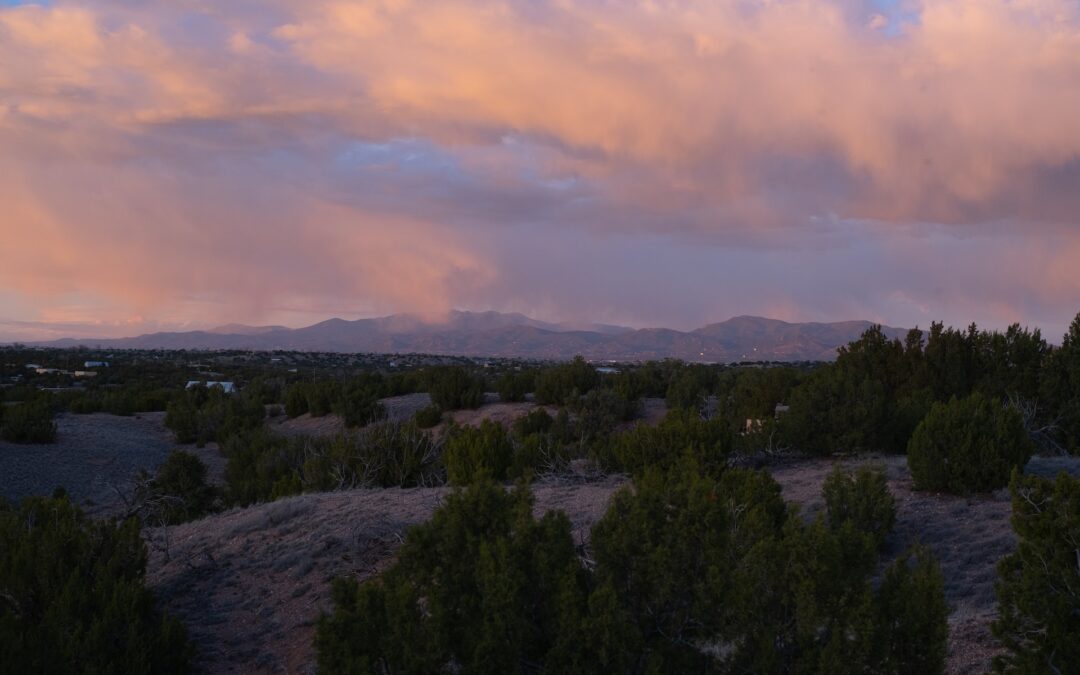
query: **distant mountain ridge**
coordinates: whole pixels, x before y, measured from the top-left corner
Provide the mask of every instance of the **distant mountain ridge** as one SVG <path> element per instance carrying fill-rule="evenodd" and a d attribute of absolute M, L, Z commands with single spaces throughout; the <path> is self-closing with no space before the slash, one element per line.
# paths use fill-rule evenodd
<path fill-rule="evenodd" d="M 445 355 L 564 359 L 580 354 L 589 359 L 626 361 L 671 358 L 703 362 L 768 361 L 813 361 L 834 359 L 837 348 L 859 337 L 872 323 L 864 320 L 827 323 L 793 323 L 753 316 L 740 316 L 690 331 L 655 328 L 639 329 L 603 324 L 548 323 L 515 313 L 453 311 L 444 321 L 434 323 L 409 314 L 355 320 L 331 319 L 296 330 L 280 326 L 247 326 L 232 324 L 204 331 L 162 332 L 115 339 L 65 339 L 35 344 L 39 346 L 206 350 L 223 349 L 446 354 Z M 903 337 L 906 329 L 882 327 L 888 337 Z"/>

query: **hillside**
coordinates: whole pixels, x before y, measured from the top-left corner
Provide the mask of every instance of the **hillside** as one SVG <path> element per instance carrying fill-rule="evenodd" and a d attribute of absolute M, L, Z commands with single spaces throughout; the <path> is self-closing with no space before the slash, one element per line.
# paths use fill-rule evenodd
<path fill-rule="evenodd" d="M 148 532 L 151 554 L 147 579 L 166 606 L 186 623 L 201 652 L 200 672 L 314 672 L 312 641 L 315 620 L 329 605 L 329 581 L 338 574 L 367 579 L 388 567 L 409 526 L 426 521 L 450 488 L 364 490 L 304 495 L 215 515 L 192 523 Z M 858 459 L 855 463 L 883 464 L 897 505 L 897 524 L 886 545 L 891 556 L 917 541 L 930 546 L 941 563 L 950 610 L 947 672 L 952 675 L 984 673 L 997 649 L 988 628 L 997 608 L 993 589 L 996 562 L 1016 545 L 1009 521 L 1011 510 L 1007 491 L 971 498 L 913 492 L 904 456 Z M 575 541 L 586 545 L 589 528 L 602 515 L 612 494 L 623 483 L 614 476 L 599 484 L 534 486 L 536 513 L 561 508 L 571 519 Z M 787 501 L 801 505 L 806 518 L 822 509 L 821 485 L 834 463 L 830 458 L 794 461 L 771 469 Z M 1073 458 L 1033 458 L 1026 471 L 1050 476 L 1060 469 L 1080 475 L 1080 464 Z"/>
<path fill-rule="evenodd" d="M 672 358 L 702 362 L 766 361 L 817 361 L 835 359 L 836 348 L 853 340 L 873 324 L 864 320 L 833 323 L 793 323 L 745 315 L 689 331 L 660 328 L 631 329 L 626 327 L 598 324 L 581 325 L 544 323 L 519 314 L 452 312 L 446 320 L 434 324 L 408 314 L 350 321 L 335 318 L 302 328 L 290 329 L 277 326 L 258 327 L 231 325 L 203 331 L 153 333 L 129 338 L 107 339 L 66 339 L 45 343 L 40 346 L 61 347 L 84 346 L 108 348 L 164 349 L 234 349 L 345 352 L 410 353 L 550 359 L 567 359 L 579 354 L 593 360 L 627 361 Z M 884 332 L 891 337 L 902 337 L 904 329 L 886 327 Z"/>

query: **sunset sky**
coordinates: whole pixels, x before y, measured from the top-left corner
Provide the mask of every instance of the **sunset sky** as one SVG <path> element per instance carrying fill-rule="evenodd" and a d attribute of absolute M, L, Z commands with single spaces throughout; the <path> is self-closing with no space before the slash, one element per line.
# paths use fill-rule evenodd
<path fill-rule="evenodd" d="M 1038 326 L 1055 342 L 1080 308 L 1080 3 L 1075 0 L 744 0 L 740 1 L 462 0 L 99 0 L 30 4 L 0 0 L 0 341 L 125 335 L 230 323 L 305 325 L 327 318 L 416 312 L 435 318 L 448 309 L 519 311 L 543 319 L 691 328 L 746 313 L 798 321 L 868 319 L 904 327 L 931 323 Z"/>

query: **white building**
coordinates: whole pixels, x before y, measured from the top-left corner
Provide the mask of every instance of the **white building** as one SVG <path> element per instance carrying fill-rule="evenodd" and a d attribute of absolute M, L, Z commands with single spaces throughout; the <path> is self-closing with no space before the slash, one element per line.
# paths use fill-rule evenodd
<path fill-rule="evenodd" d="M 105 361 L 84 361 L 84 368 L 109 368 L 109 363 Z"/>
<path fill-rule="evenodd" d="M 186 389 L 191 389 L 197 386 L 202 385 L 208 388 L 215 387 L 219 387 L 226 393 L 232 394 L 237 390 L 235 384 L 230 381 L 199 381 L 189 381 L 186 386 Z"/>

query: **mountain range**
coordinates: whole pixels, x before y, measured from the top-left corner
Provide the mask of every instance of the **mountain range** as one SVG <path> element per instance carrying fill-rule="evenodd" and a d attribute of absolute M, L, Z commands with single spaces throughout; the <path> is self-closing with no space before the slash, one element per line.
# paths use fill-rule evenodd
<path fill-rule="evenodd" d="M 236 324 L 200 331 L 151 333 L 135 337 L 104 339 L 64 339 L 36 344 L 49 347 L 76 347 L 215 350 L 222 349 L 441 354 L 448 355 L 564 359 L 580 354 L 589 359 L 626 361 L 671 358 L 702 362 L 771 361 L 814 361 L 834 359 L 837 348 L 859 337 L 872 323 L 864 320 L 827 323 L 793 323 L 752 316 L 741 316 L 688 331 L 659 328 L 636 329 L 608 324 L 548 323 L 515 313 L 452 311 L 445 320 L 435 323 L 407 314 L 356 320 L 332 319 L 294 330 L 283 326 L 247 326 Z M 903 337 L 905 329 L 882 327 L 889 337 Z"/>

